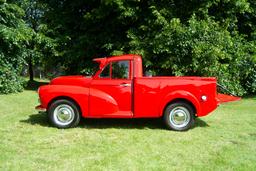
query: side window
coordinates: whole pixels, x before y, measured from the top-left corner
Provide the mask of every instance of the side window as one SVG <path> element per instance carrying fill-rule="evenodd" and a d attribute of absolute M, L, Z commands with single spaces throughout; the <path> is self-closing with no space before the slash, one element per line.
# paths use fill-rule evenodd
<path fill-rule="evenodd" d="M 129 77 L 129 62 L 128 60 L 126 61 L 121 61 L 113 62 L 112 65 L 112 78 L 115 79 L 128 79 Z"/>
<path fill-rule="evenodd" d="M 108 64 L 103 70 L 100 75 L 101 78 L 110 78 L 110 64 Z"/>

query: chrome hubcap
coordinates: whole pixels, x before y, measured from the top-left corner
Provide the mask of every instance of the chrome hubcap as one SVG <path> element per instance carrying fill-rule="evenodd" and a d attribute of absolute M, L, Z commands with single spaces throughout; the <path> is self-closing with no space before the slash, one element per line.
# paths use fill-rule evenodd
<path fill-rule="evenodd" d="M 185 127 L 189 122 L 190 118 L 190 114 L 188 110 L 185 107 L 179 106 L 177 107 L 176 107 L 172 110 L 171 110 L 169 115 L 169 119 L 172 125 L 176 126 L 174 127 L 180 127 L 178 128 Z"/>
<path fill-rule="evenodd" d="M 57 124 L 63 125 L 67 125 L 71 123 L 73 121 L 74 117 L 74 111 L 71 106 L 70 106 L 66 104 L 62 104 L 58 106 L 55 109 L 53 115 L 54 113 L 54 119 Z"/>

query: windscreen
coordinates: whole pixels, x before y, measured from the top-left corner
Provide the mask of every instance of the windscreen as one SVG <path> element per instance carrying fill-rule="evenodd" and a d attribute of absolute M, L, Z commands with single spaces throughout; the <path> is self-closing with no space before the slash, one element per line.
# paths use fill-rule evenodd
<path fill-rule="evenodd" d="M 81 73 L 86 76 L 92 76 L 96 74 L 96 73 L 99 69 L 99 63 L 97 62 L 92 62 L 86 65 L 88 66 L 84 67 L 86 68 L 82 70 Z"/>

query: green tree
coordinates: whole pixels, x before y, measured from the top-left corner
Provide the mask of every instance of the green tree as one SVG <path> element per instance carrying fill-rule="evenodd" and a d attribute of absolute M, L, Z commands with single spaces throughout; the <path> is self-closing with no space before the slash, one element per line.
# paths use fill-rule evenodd
<path fill-rule="evenodd" d="M 24 63 L 24 59 L 28 52 L 25 47 L 26 47 L 28 41 L 31 40 L 31 30 L 27 27 L 22 19 L 24 12 L 21 8 L 14 4 L 7 3 L 5 0 L 0 0 L 0 40 L 1 44 L 0 49 L 0 93 L 8 93 L 20 91 L 23 89 L 23 80 L 19 77 L 21 70 L 21 68 Z"/>
<path fill-rule="evenodd" d="M 52 37 L 58 38 L 58 48 L 62 53 L 56 62 L 60 63 L 66 68 L 66 72 L 71 74 L 78 73 L 88 67 L 92 57 L 105 56 L 127 53 L 134 53 L 142 55 L 146 68 L 160 75 L 187 75 L 210 76 L 217 76 L 220 83 L 224 85 L 237 94 L 242 95 L 246 93 L 255 92 L 255 60 L 253 59 L 255 55 L 255 26 L 256 6 L 254 0 L 216 0 L 212 1 L 208 0 L 201 1 L 191 0 L 126 0 L 94 0 L 84 1 L 78 0 L 72 1 L 58 0 L 47 0 L 46 2 L 49 6 L 49 11 L 47 11 L 45 17 L 48 27 L 53 30 Z"/>
<path fill-rule="evenodd" d="M 28 65 L 29 77 L 30 81 L 34 81 L 34 65 L 39 65 L 41 66 L 48 62 L 50 57 L 51 58 L 59 54 L 57 52 L 55 49 L 56 45 L 55 40 L 45 35 L 50 31 L 47 26 L 43 23 L 42 19 L 44 15 L 44 13 L 47 9 L 47 5 L 44 3 L 37 0 L 17 0 L 13 2 L 15 3 L 21 7 L 25 12 L 25 14 L 23 18 L 25 22 L 31 29 L 32 38 L 28 42 L 26 47 L 28 51 L 27 55 L 25 59 Z"/>

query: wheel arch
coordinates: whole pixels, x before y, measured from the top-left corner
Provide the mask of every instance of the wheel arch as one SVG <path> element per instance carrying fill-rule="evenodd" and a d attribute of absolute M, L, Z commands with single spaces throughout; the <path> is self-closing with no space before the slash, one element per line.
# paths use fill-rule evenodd
<path fill-rule="evenodd" d="M 160 111 L 160 115 L 163 116 L 163 114 L 167 106 L 173 103 L 178 102 L 184 102 L 188 104 L 193 108 L 195 115 L 195 116 L 201 113 L 201 110 L 200 103 L 196 97 L 194 95 L 187 91 L 182 91 L 176 91 L 171 93 L 166 96 L 165 97 L 162 102 L 161 105 Z"/>
<path fill-rule="evenodd" d="M 194 116 L 197 112 L 197 110 L 194 104 L 190 101 L 184 98 L 175 98 L 177 99 L 173 99 L 167 103 L 163 109 L 162 113 L 164 113 L 164 112 L 169 105 L 172 104 L 180 102 L 186 103 L 192 107 L 194 114 Z M 163 117 L 163 114 L 162 115 Z"/>
<path fill-rule="evenodd" d="M 74 103 L 77 107 L 79 111 L 79 114 L 82 115 L 82 111 L 80 106 L 78 102 L 73 98 L 68 96 L 57 96 L 53 98 L 49 101 L 49 102 L 47 106 L 47 112 L 49 108 L 52 103 L 58 100 L 62 100 L 62 99 L 70 101 Z"/>

